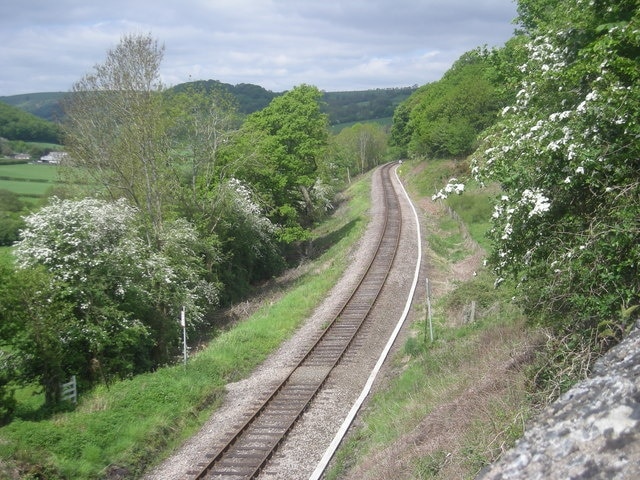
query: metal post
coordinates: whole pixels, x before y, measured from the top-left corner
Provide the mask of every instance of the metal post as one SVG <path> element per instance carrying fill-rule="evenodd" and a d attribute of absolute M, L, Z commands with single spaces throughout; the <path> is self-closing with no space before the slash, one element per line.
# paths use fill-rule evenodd
<path fill-rule="evenodd" d="M 183 329 L 183 350 L 184 364 L 186 367 L 187 359 L 187 353 L 186 332 L 186 325 L 185 312 L 185 308 L 183 305 L 181 313 L 181 325 Z"/>
<path fill-rule="evenodd" d="M 433 344 L 434 339 L 433 335 L 432 314 L 431 310 L 430 293 L 430 287 L 428 278 L 426 278 L 426 293 L 427 305 L 428 319 L 430 334 L 430 339 Z"/>

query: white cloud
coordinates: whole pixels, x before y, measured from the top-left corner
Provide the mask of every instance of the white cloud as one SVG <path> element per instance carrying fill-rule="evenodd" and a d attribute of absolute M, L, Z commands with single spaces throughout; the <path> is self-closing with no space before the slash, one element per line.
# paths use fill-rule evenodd
<path fill-rule="evenodd" d="M 116 45 L 124 33 L 150 33 L 166 47 L 162 71 L 163 80 L 170 85 L 196 79 L 214 79 L 230 83 L 254 83 L 275 91 L 282 91 L 301 83 L 309 83 L 327 91 L 403 86 L 426 83 L 438 79 L 463 52 L 482 45 L 500 45 L 511 36 L 516 10 L 512 0 L 286 0 L 185 0 L 181 2 L 166 0 L 114 0 L 107 2 L 68 0 L 24 0 L 4 6 L 0 23 L 0 63 L 3 67 L 0 77 L 0 95 L 48 91 L 65 91 L 103 59 L 107 50 Z"/>

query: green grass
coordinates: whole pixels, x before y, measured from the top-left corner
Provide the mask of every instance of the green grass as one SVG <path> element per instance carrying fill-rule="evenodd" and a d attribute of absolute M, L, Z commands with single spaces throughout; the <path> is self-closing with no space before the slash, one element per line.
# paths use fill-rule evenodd
<path fill-rule="evenodd" d="M 437 304 L 439 314 L 434 319 L 436 335 L 434 343 L 428 342 L 421 332 L 424 328 L 423 322 L 417 322 L 414 326 L 415 335 L 408 340 L 402 353 L 394 360 L 402 373 L 392 379 L 384 390 L 374 395 L 360 422 L 361 426 L 347 439 L 336 454 L 335 465 L 327 474 L 327 479 L 339 479 L 348 470 L 361 463 L 360 468 L 366 471 L 367 456 L 383 450 L 404 436 L 409 436 L 430 414 L 433 422 L 454 428 L 466 421 L 457 419 L 451 415 L 472 415 L 470 411 L 460 412 L 455 409 L 442 411 L 438 408 L 453 405 L 468 396 L 466 392 L 482 379 L 483 366 L 502 356 L 507 362 L 513 353 L 517 352 L 524 335 L 522 316 L 511 307 L 495 308 L 492 313 L 471 324 L 456 326 L 447 320 L 446 306 L 453 301 L 448 295 Z M 495 400 L 489 401 L 480 414 L 474 413 L 468 424 L 455 441 L 446 444 L 446 452 L 441 448 L 422 456 L 414 457 L 413 472 L 397 470 L 395 478 L 443 479 L 452 478 L 444 469 L 445 464 L 455 462 L 465 473 L 454 478 L 473 478 L 482 467 L 495 459 L 502 445 L 512 445 L 522 433 L 521 418 L 529 412 L 524 390 L 514 387 Z M 472 281 L 467 289 L 485 291 L 492 286 L 492 278 L 486 275 Z M 492 300 L 506 306 L 504 295 Z"/>
<path fill-rule="evenodd" d="M 469 254 L 469 250 L 465 246 L 464 237 L 459 224 L 449 216 L 444 216 L 439 219 L 438 225 L 440 230 L 436 233 L 432 233 L 427 236 L 427 240 L 430 248 L 440 256 L 448 259 L 453 262 L 461 260 Z"/>
<path fill-rule="evenodd" d="M 451 195 L 445 200 L 445 204 L 449 206 L 459 215 L 472 238 L 485 250 L 489 250 L 490 243 L 486 236 L 491 224 L 491 216 L 493 212 L 493 204 L 492 200 L 495 196 L 495 188 L 482 188 L 467 174 L 467 164 L 461 161 L 445 160 L 416 160 L 405 162 L 403 169 L 413 168 L 417 164 L 424 164 L 418 174 L 413 176 L 409 180 L 411 186 L 418 196 L 430 197 L 444 187 L 452 177 L 465 184 L 465 192 L 460 195 Z M 445 249 L 456 250 L 455 243 L 460 243 L 460 239 L 456 235 L 456 228 L 441 221 L 441 227 L 448 239 L 442 238 L 440 242 L 432 237 L 428 239 L 436 249 L 440 248 L 439 254 Z"/>
<path fill-rule="evenodd" d="M 79 405 L 73 411 L 59 413 L 38 421 L 38 403 L 31 400 L 21 407 L 22 416 L 0 430 L 0 458 L 19 464 L 31 466 L 31 475 L 52 479 L 90 479 L 102 477 L 110 464 L 126 468 L 134 478 L 151 462 L 159 460 L 163 454 L 195 432 L 204 421 L 223 400 L 225 384 L 245 377 L 286 339 L 311 313 L 341 276 L 346 265 L 349 248 L 359 239 L 366 227 L 366 214 L 369 204 L 369 180 L 362 180 L 349 189 L 351 200 L 343 215 L 332 219 L 320 227 L 318 234 L 325 240 L 338 230 L 331 247 L 315 261 L 307 274 L 300 278 L 278 302 L 264 307 L 250 318 L 216 337 L 207 348 L 190 359 L 187 366 L 168 367 L 88 392 L 81 392 Z"/>
<path fill-rule="evenodd" d="M 58 168 L 54 165 L 40 164 L 17 164 L 13 165 L 0 165 L 0 177 L 3 178 L 7 177 L 27 181 L 43 181 L 52 182 L 56 181 Z"/>
<path fill-rule="evenodd" d="M 467 227 L 472 238 L 482 246 L 485 250 L 489 250 L 491 245 L 486 235 L 491 225 L 491 216 L 493 212 L 493 205 L 492 200 L 494 196 L 494 192 L 490 190 L 480 188 L 474 181 L 467 181 L 465 191 L 462 195 L 452 195 L 447 198 L 446 202 L 462 219 Z"/>
<path fill-rule="evenodd" d="M 0 165 L 0 189 L 5 189 L 16 193 L 21 196 L 32 198 L 45 196 L 50 189 L 55 186 L 58 168 L 54 165 L 38 164 L 17 164 L 15 165 Z"/>
<path fill-rule="evenodd" d="M 8 263 L 13 262 L 13 258 L 11 252 L 11 247 L 7 246 L 0 246 L 0 263 Z"/>

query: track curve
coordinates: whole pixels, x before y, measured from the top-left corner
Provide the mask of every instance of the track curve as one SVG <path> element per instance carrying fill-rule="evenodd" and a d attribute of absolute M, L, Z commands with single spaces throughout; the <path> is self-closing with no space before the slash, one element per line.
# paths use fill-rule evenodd
<path fill-rule="evenodd" d="M 287 377 L 278 385 L 250 419 L 240 426 L 225 444 L 210 455 L 207 463 L 198 465 L 198 469 L 188 472 L 190 479 L 251 479 L 257 476 L 324 384 L 328 377 L 351 345 L 374 305 L 390 271 L 399 243 L 402 224 L 399 201 L 392 183 L 390 174 L 393 164 L 382 166 L 382 181 L 384 196 L 384 227 L 378 241 L 377 249 L 360 281 L 331 323 Z"/>

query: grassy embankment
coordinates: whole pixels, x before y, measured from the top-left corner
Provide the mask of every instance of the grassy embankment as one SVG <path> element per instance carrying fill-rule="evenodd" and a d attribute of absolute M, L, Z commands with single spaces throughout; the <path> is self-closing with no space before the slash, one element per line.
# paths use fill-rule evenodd
<path fill-rule="evenodd" d="M 302 266 L 305 272 L 272 303 L 266 304 L 251 317 L 219 335 L 204 349 L 190 359 L 186 367 L 179 365 L 98 388 L 90 392 L 81 392 L 78 406 L 68 411 L 50 415 L 42 411 L 43 398 L 32 389 L 19 391 L 20 406 L 16 418 L 0 430 L 0 478 L 12 478 L 19 467 L 26 478 L 69 479 L 79 480 L 101 478 L 112 468 L 118 467 L 128 472 L 129 478 L 135 478 L 146 467 L 196 431 L 223 399 L 225 384 L 243 378 L 297 328 L 326 295 L 344 271 L 350 247 L 360 238 L 366 226 L 366 215 L 369 205 L 369 176 L 355 183 L 347 192 L 348 200 L 340 209 L 340 215 L 336 215 L 315 231 L 316 245 L 324 253 L 311 263 Z"/>
<path fill-rule="evenodd" d="M 364 413 L 359 427 L 345 440 L 327 477 L 333 479 L 431 479 L 474 478 L 481 468 L 494 460 L 523 433 L 523 422 L 532 412 L 526 389 L 526 372 L 536 340 L 535 332 L 527 328 L 523 317 L 510 301 L 512 291 L 507 287 L 495 291 L 492 275 L 482 268 L 483 247 L 488 247 L 484 234 L 487 230 L 492 209 L 488 192 L 469 185 L 464 195 L 451 198 L 439 206 L 427 200 L 453 176 L 460 178 L 465 174 L 458 164 L 446 161 L 429 161 L 428 163 L 406 162 L 401 169 L 414 199 L 423 198 L 432 211 L 421 219 L 427 238 L 426 259 L 430 281 L 434 286 L 433 310 L 434 342 L 430 342 L 426 318 L 426 304 L 418 307 L 417 317 L 425 319 L 413 325 L 413 335 L 406 343 L 400 357 L 395 359 L 395 367 L 400 373 L 381 391 L 375 395 Z M 470 318 L 472 300 L 475 304 L 474 319 Z M 448 211 L 448 207 L 455 209 L 454 220 Z"/>

